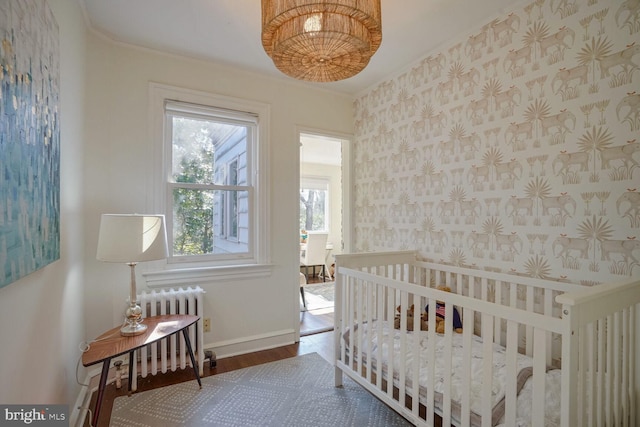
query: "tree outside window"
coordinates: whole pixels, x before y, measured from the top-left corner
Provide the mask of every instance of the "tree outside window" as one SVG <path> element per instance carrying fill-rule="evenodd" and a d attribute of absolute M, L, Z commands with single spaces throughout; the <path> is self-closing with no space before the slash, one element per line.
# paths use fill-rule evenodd
<path fill-rule="evenodd" d="M 300 197 L 300 229 L 308 231 L 329 231 L 328 217 L 329 183 L 328 179 L 303 177 L 301 180 Z"/>

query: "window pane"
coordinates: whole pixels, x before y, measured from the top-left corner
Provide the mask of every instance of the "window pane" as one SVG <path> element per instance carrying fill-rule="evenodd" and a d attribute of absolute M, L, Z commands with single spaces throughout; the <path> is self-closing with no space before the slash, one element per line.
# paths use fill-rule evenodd
<path fill-rule="evenodd" d="M 213 253 L 213 191 L 193 190 L 181 188 L 173 190 L 173 255 L 201 255 Z"/>
<path fill-rule="evenodd" d="M 193 118 L 171 115 L 172 131 L 172 178 L 174 182 L 206 184 L 224 184 L 226 180 L 226 165 L 230 160 L 246 156 L 247 141 L 246 140 L 247 130 L 246 126 L 218 122 L 208 119 Z"/>
<path fill-rule="evenodd" d="M 300 228 L 309 231 L 327 231 L 327 211 L 326 213 L 328 191 L 324 190 L 304 189 L 300 189 Z"/>
<path fill-rule="evenodd" d="M 248 229 L 249 222 L 248 207 L 248 192 L 224 190 L 216 191 L 178 188 L 173 191 L 174 204 L 173 221 L 173 252 L 175 256 L 185 255 L 232 254 L 248 253 L 249 249 L 248 240 L 249 236 Z"/>
<path fill-rule="evenodd" d="M 249 250 L 249 191 L 221 190 L 215 192 L 214 240 L 215 246 L 214 250 L 216 254 L 233 253 L 247 253 Z"/>

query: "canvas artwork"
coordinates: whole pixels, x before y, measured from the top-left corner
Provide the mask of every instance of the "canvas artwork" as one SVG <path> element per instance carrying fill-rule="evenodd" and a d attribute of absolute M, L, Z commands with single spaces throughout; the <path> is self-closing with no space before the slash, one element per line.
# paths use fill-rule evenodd
<path fill-rule="evenodd" d="M 1 0 L 0 6 L 0 288 L 7 285 L 59 259 L 60 253 L 60 146 L 59 105 L 59 50 L 58 27 L 47 2 L 42 0 Z"/>

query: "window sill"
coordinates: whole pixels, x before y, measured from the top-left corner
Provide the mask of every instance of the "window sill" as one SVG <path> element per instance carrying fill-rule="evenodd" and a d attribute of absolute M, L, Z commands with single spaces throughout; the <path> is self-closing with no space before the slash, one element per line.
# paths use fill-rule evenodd
<path fill-rule="evenodd" d="M 208 267 L 186 268 L 148 272 L 141 274 L 149 288 L 162 288 L 166 287 L 219 282 L 232 280 L 260 278 L 270 276 L 273 268 L 273 264 L 254 264 L 250 265 L 240 265 Z"/>

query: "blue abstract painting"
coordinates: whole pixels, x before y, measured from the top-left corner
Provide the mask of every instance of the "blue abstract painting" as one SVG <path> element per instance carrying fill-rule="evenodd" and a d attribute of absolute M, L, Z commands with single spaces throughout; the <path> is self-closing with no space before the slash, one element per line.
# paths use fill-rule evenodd
<path fill-rule="evenodd" d="M 0 251 L 0 288 L 7 285 L 59 259 L 60 255 L 60 136 L 59 113 L 59 43 L 58 26 L 46 0 L 1 0 L 0 5 Z"/>

